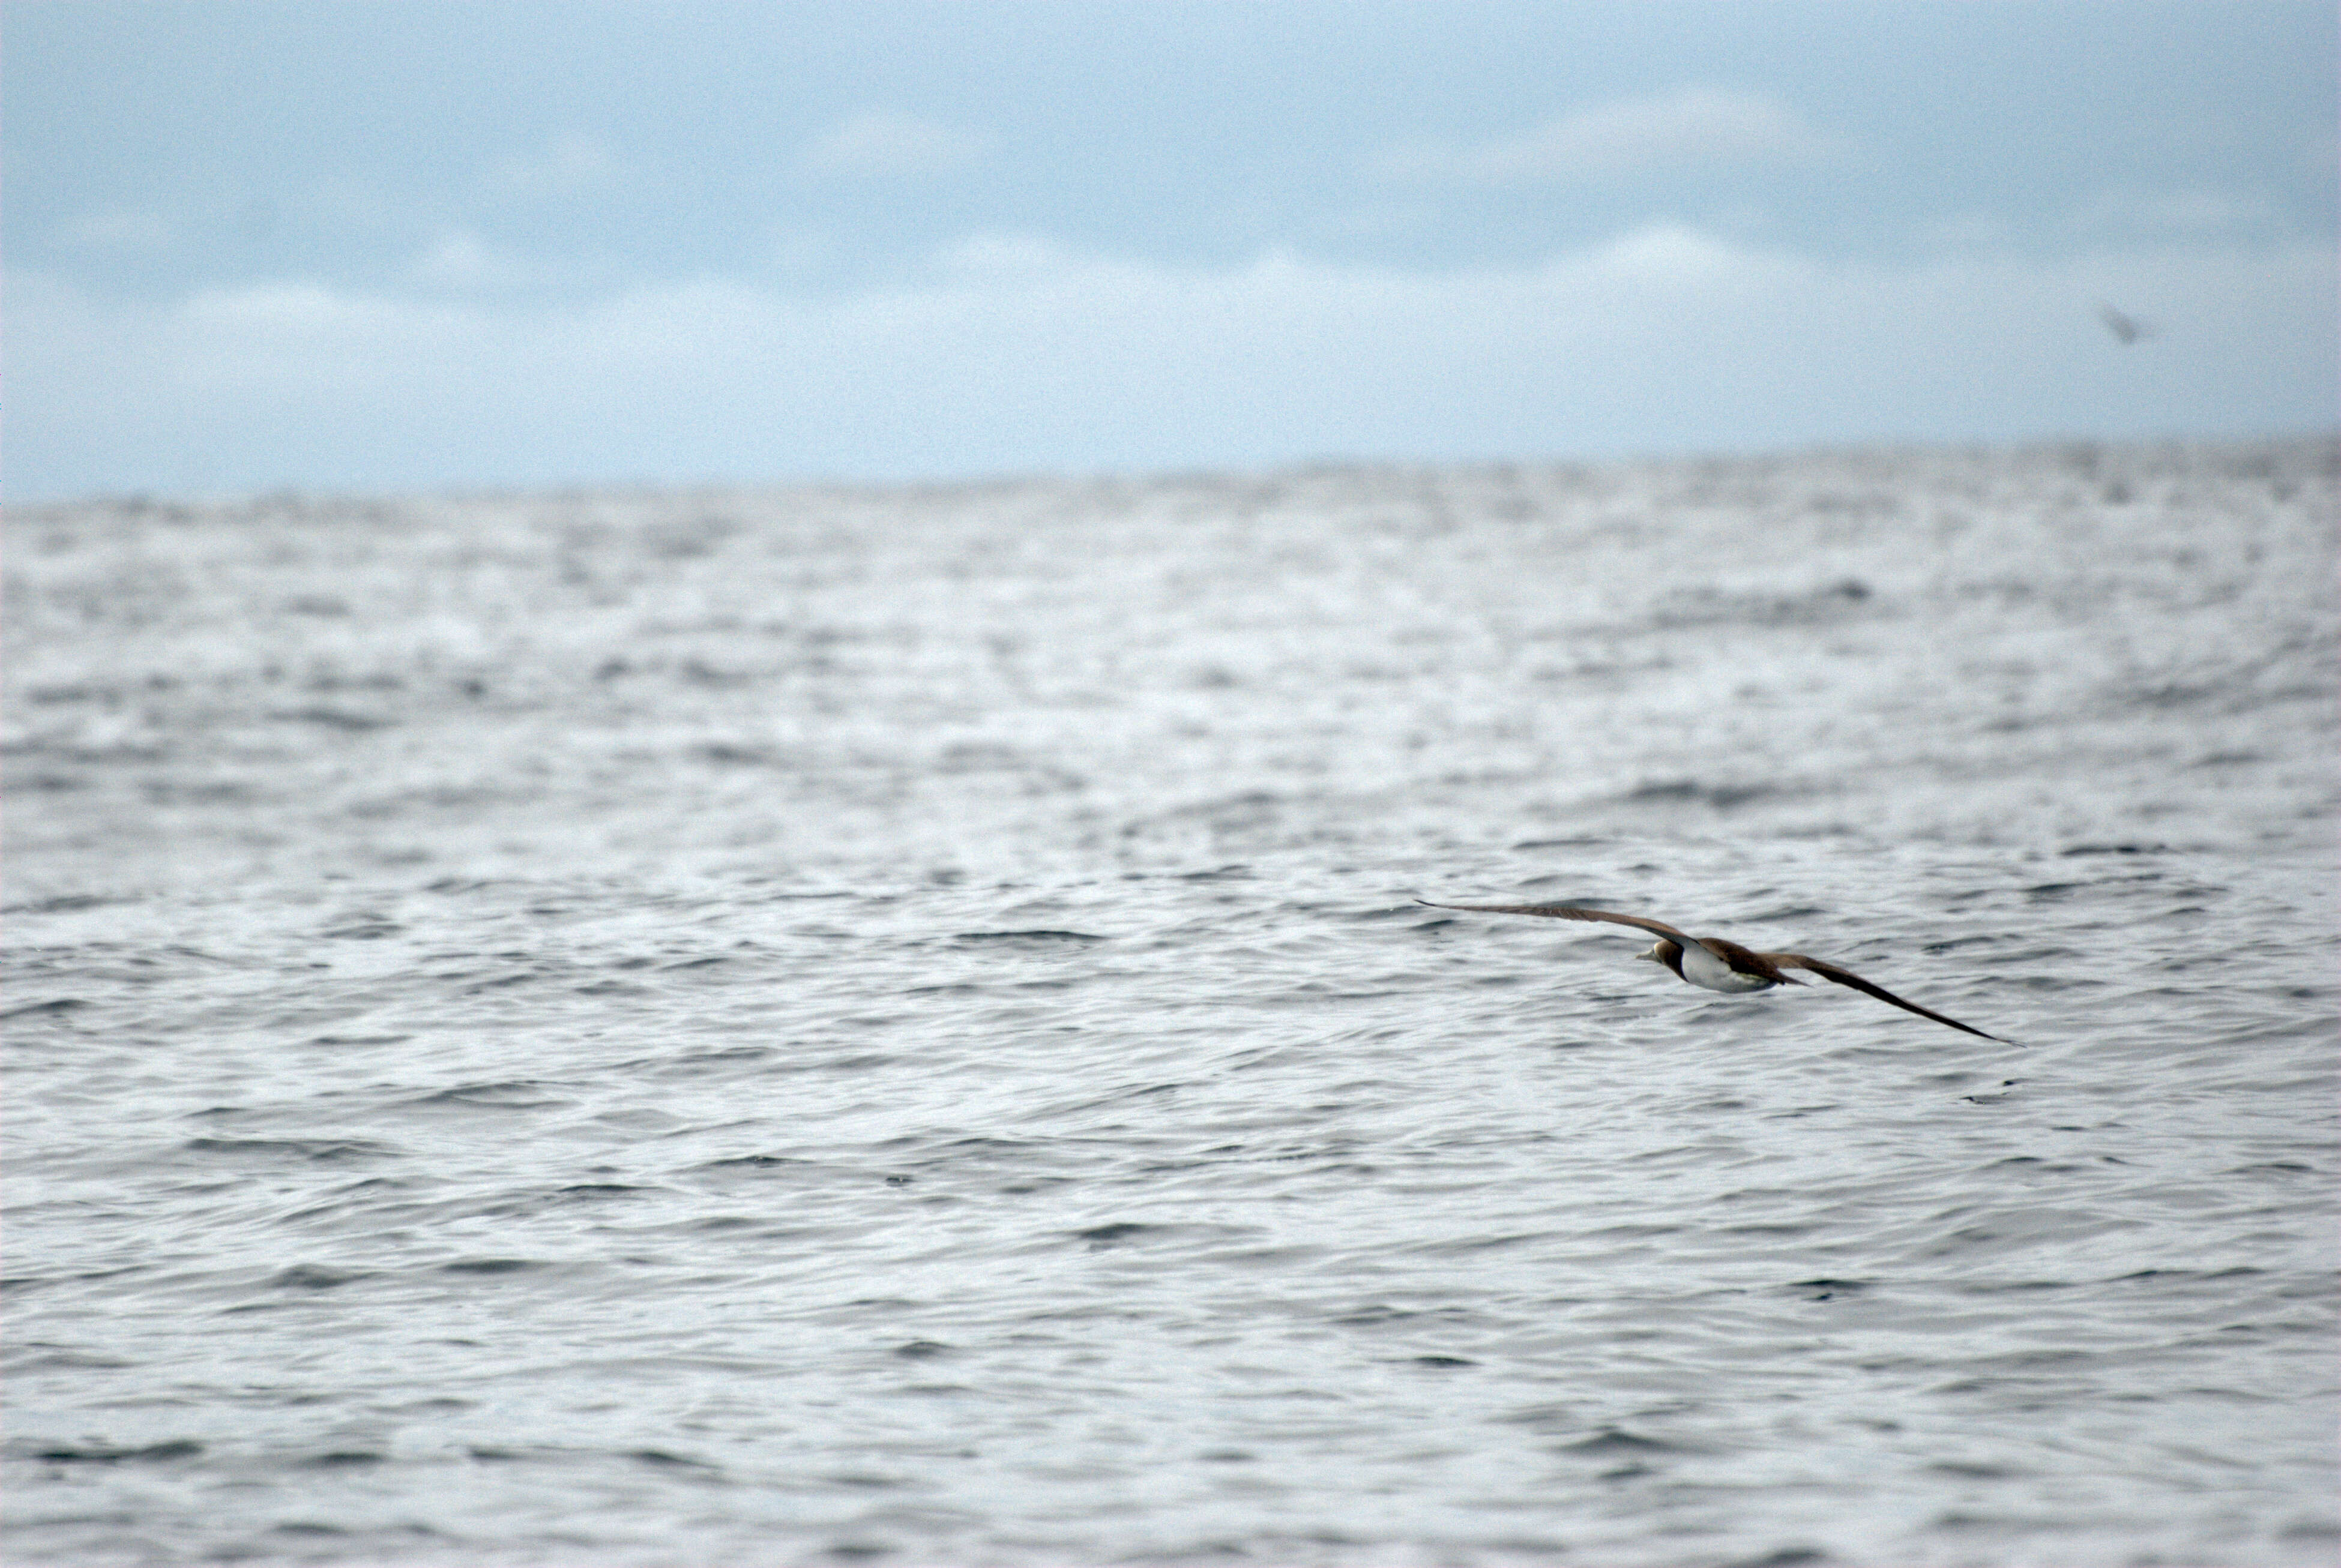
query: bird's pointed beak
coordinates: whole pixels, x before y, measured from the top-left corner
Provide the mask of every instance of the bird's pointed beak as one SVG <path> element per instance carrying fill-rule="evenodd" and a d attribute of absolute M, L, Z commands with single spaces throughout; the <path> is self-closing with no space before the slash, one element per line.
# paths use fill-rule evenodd
<path fill-rule="evenodd" d="M 1638 959 L 1656 962 L 1659 960 L 1659 945 L 1655 943 L 1649 948 L 1632 956 Z"/>

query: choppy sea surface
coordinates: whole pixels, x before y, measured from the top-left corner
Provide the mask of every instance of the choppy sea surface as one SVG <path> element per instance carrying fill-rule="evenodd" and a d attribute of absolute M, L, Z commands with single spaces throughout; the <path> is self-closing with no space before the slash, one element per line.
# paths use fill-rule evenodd
<path fill-rule="evenodd" d="M 2336 1560 L 2336 445 L 2320 437 L 2264 443 L 1853 452 L 1648 464 L 1370 468 L 921 488 L 96 502 L 17 511 L 7 573 L 5 1557 L 14 1563 L 2304 1564 Z M 1573 900 L 1824 958 L 2015 1044 L 1975 1038 L 1834 986 L 1718 997 L 1632 960 L 1638 932 L 1421 908 L 1412 900 Z"/>

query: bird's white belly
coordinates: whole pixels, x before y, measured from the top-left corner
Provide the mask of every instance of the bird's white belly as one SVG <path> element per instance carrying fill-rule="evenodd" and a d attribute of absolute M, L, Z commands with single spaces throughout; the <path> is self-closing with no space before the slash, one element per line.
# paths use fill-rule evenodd
<path fill-rule="evenodd" d="M 1739 993 L 1768 988 L 1775 983 L 1762 977 L 1739 973 L 1700 945 L 1693 941 L 1683 952 L 1681 963 L 1682 977 L 1689 983 L 1718 992 Z"/>

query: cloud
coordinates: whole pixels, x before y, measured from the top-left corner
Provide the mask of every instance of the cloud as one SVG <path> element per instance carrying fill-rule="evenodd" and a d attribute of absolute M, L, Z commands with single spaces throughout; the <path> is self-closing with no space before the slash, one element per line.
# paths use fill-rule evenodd
<path fill-rule="evenodd" d="M 2336 256 L 2327 242 L 2218 247 L 2197 240 L 2047 260 L 1996 252 L 1898 263 L 1830 261 L 1662 224 L 1529 264 L 1434 272 L 1339 264 L 1275 251 L 1230 267 L 1171 266 L 992 236 L 951 246 L 920 280 L 854 292 L 812 292 L 712 277 L 649 283 L 575 301 L 374 293 L 298 283 L 208 291 L 164 305 L 104 300 L 35 275 L 11 280 L 11 490 L 19 499 L 103 490 L 211 491 L 294 485 L 365 491 L 647 479 L 929 476 L 999 471 L 1253 465 L 1330 454 L 1420 459 L 1742 449 L 1872 439 L 2249 432 L 2326 427 L 2334 421 Z M 2149 351 L 2117 352 L 2094 313 L 2108 298 L 2166 327 Z"/>
<path fill-rule="evenodd" d="M 410 266 L 409 276 L 419 283 L 444 288 L 463 290 L 515 286 L 529 280 L 529 270 L 514 257 L 488 245 L 475 234 L 463 230 L 443 234 Z"/>
<path fill-rule="evenodd" d="M 1800 161 L 1828 155 L 1834 146 L 1787 105 L 1770 97 L 1688 86 L 1660 96 L 1620 100 L 1584 108 L 1549 121 L 1522 134 L 1475 143 L 1423 145 L 1399 151 L 1383 159 L 1382 173 L 1400 179 L 1460 182 L 1497 186 L 1592 181 L 1660 171 L 1736 167 L 1754 163 Z"/>
<path fill-rule="evenodd" d="M 586 134 L 572 132 L 553 137 L 544 146 L 530 153 L 507 156 L 489 166 L 483 181 L 494 194 L 540 199 L 569 197 L 608 187 L 625 177 L 626 166 L 603 141 Z"/>
<path fill-rule="evenodd" d="M 60 237 L 68 244 L 84 251 L 115 253 L 154 252 L 170 248 L 176 236 L 172 221 L 158 211 L 141 208 L 109 207 L 82 213 L 64 224 Z"/>
<path fill-rule="evenodd" d="M 767 231 L 768 256 L 772 265 L 787 271 L 802 272 L 834 261 L 841 253 L 834 235 L 824 230 L 789 224 L 772 224 Z"/>
<path fill-rule="evenodd" d="M 994 145 L 991 136 L 915 116 L 872 111 L 852 116 L 808 144 L 800 154 L 796 164 L 800 174 L 826 178 L 897 177 L 947 174 L 972 166 L 988 158 Z"/>
<path fill-rule="evenodd" d="M 1033 275 L 1062 272 L 1081 263 L 1081 258 L 1047 237 L 1024 233 L 979 233 L 948 243 L 937 253 L 936 259 L 946 272 L 995 275 Z"/>
<path fill-rule="evenodd" d="M 2074 227 L 2083 233 L 2107 235 L 2184 236 L 2222 235 L 2246 230 L 2266 230 L 2278 223 L 2278 214 L 2273 203 L 2256 195 L 2201 189 L 2145 190 L 2126 189 L 2105 192 L 2075 213 Z"/>

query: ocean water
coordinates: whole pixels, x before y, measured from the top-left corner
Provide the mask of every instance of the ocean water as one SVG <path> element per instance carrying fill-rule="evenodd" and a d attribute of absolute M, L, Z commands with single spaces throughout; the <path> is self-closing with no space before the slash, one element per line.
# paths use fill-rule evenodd
<path fill-rule="evenodd" d="M 1858 452 L 1603 466 L 1363 468 L 922 488 L 93 502 L 16 511 L 7 574 L 5 1542 L 10 1563 L 2293 1564 L 2336 1561 L 2336 445 L 2322 438 L 2241 444 Z M 1636 961 L 1630 930 L 1422 908 L 1415 899 L 1579 901 L 1826 958 L 2013 1043 L 1976 1038 L 1831 985 L 1718 997 Z"/>

